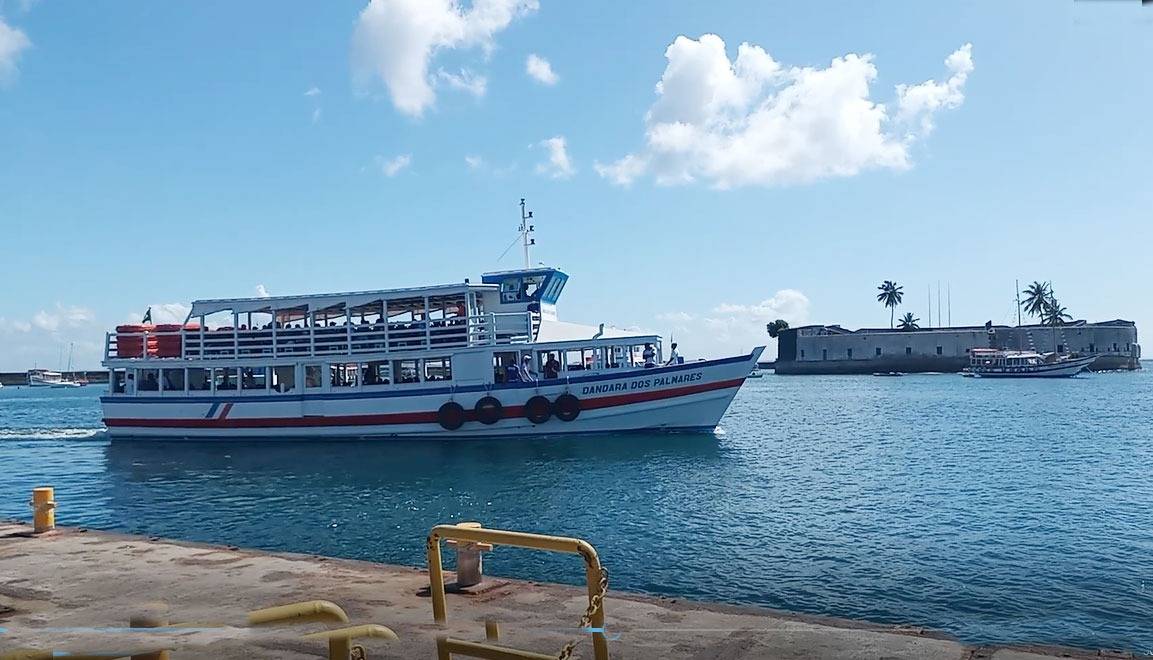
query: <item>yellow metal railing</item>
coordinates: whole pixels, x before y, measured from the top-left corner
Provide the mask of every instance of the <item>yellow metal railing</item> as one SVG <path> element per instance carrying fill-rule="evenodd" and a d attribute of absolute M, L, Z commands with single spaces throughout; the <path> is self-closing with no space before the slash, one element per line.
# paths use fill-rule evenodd
<path fill-rule="evenodd" d="M 595 660 L 607 660 L 609 656 L 604 627 L 604 610 L 603 601 L 607 587 L 607 574 L 593 546 L 582 539 L 457 525 L 438 525 L 430 531 L 427 541 L 427 552 L 434 619 L 439 625 L 447 621 L 446 598 L 440 541 L 451 540 L 466 543 L 500 545 L 581 555 L 585 565 L 589 605 L 581 621 L 581 629 L 592 633 Z M 440 636 L 437 645 L 439 660 L 450 660 L 452 653 L 496 660 L 513 659 L 539 660 L 558 657 L 513 649 L 490 644 L 470 642 Z M 486 627 L 487 638 L 492 641 L 500 635 L 491 621 Z M 561 659 L 570 657 L 576 640 L 566 645 L 560 654 Z"/>
<path fill-rule="evenodd" d="M 334 603 L 324 600 L 314 600 L 255 610 L 245 615 L 248 626 L 256 626 L 287 623 L 292 624 L 323 621 L 347 624 L 350 620 L 344 610 Z M 366 624 L 306 634 L 302 638 L 310 640 L 328 641 L 328 660 L 351 660 L 353 648 L 353 641 L 357 639 L 370 638 L 397 640 L 398 636 L 390 629 L 382 625 Z M 133 660 L 168 660 L 168 651 L 164 649 L 154 649 L 122 655 L 100 654 L 93 655 L 65 653 L 49 650 L 19 649 L 0 654 L 0 660 L 47 660 L 66 656 L 70 660 L 109 660 L 129 657 Z M 178 628 L 209 627 L 199 623 L 185 623 L 168 625 L 166 619 L 155 617 L 136 617 L 131 620 L 131 627 L 146 632 L 148 628 Z"/>

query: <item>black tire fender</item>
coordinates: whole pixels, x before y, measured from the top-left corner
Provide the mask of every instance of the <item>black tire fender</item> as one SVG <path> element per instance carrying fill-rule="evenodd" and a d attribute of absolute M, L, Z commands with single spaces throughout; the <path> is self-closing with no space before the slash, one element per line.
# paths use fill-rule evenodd
<path fill-rule="evenodd" d="M 490 426 L 500 420 L 503 415 L 503 406 L 499 400 L 492 396 L 484 396 L 475 403 L 474 410 L 477 421 Z"/>
<path fill-rule="evenodd" d="M 542 424 L 549 420 L 553 413 L 552 409 L 552 405 L 545 396 L 537 395 L 530 398 L 525 404 L 523 409 L 525 417 L 534 424 Z"/>
<path fill-rule="evenodd" d="M 437 418 L 438 423 L 446 430 L 456 430 L 460 428 L 465 421 L 465 410 L 459 403 L 453 402 L 447 402 L 438 409 Z"/>
<path fill-rule="evenodd" d="M 569 393 L 563 393 L 555 401 L 553 405 L 553 414 L 562 421 L 569 422 L 574 421 L 579 415 L 581 411 L 581 401 L 576 396 Z"/>

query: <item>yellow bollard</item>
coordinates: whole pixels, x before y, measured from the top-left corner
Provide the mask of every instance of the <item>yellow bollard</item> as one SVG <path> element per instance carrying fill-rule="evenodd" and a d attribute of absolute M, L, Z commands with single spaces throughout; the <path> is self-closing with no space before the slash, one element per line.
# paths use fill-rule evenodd
<path fill-rule="evenodd" d="M 33 533 L 39 534 L 54 530 L 55 524 L 55 510 L 54 491 L 53 487 L 41 487 L 33 489 L 31 505 L 33 509 Z"/>

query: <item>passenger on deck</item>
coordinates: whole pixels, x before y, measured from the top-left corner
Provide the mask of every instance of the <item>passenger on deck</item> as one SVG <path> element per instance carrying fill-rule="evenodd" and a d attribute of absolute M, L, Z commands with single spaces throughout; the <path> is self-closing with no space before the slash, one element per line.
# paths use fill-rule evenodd
<path fill-rule="evenodd" d="M 157 391 L 159 388 L 157 377 L 154 373 L 150 372 L 145 375 L 144 379 L 140 382 L 139 389 L 146 391 Z"/>
<path fill-rule="evenodd" d="M 656 352 L 651 344 L 645 344 L 642 355 L 644 362 L 644 368 L 651 368 L 656 366 Z"/>
<path fill-rule="evenodd" d="M 505 383 L 522 382 L 521 373 L 520 369 L 516 363 L 511 363 L 505 366 Z"/>
<path fill-rule="evenodd" d="M 547 379 L 557 379 L 559 376 L 561 365 L 555 354 L 550 353 L 546 362 L 543 368 L 544 378 Z"/>
<path fill-rule="evenodd" d="M 535 382 L 538 380 L 535 373 L 533 372 L 532 357 L 531 355 L 524 355 L 522 358 L 520 372 L 522 382 Z"/>
<path fill-rule="evenodd" d="M 674 341 L 671 345 L 671 350 L 670 359 L 666 362 L 666 366 L 678 364 L 680 359 L 677 349 L 678 344 Z"/>

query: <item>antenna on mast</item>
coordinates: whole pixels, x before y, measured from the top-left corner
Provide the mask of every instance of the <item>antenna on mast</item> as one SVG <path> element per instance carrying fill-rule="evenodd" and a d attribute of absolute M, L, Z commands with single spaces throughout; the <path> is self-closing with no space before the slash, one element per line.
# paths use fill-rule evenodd
<path fill-rule="evenodd" d="M 529 220 L 533 219 L 533 211 L 526 211 L 526 203 L 525 198 L 521 198 L 520 201 L 522 220 L 518 230 L 521 235 L 523 247 L 525 268 L 527 269 L 531 268 L 530 248 L 535 244 L 535 239 L 531 236 L 535 231 L 535 225 L 529 224 Z"/>

